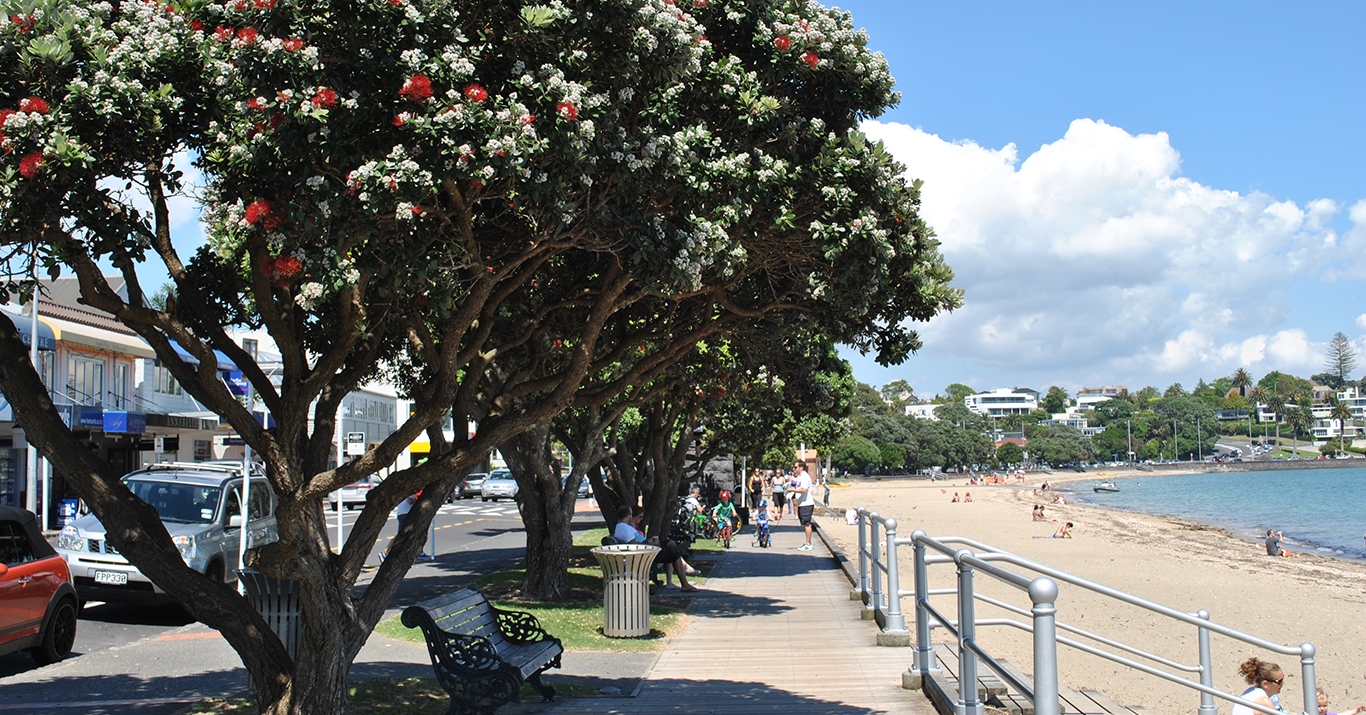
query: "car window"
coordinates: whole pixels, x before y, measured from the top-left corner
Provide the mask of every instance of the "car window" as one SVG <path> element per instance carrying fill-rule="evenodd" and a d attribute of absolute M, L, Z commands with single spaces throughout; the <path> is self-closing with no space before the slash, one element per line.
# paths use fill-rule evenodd
<path fill-rule="evenodd" d="M 34 552 L 27 533 L 18 523 L 11 521 L 0 521 L 0 561 L 7 566 L 14 566 L 35 560 Z"/>
<path fill-rule="evenodd" d="M 252 479 L 249 498 L 251 502 L 250 519 L 255 520 L 270 516 L 271 512 L 271 498 L 266 482 L 258 479 Z M 227 519 L 240 514 L 240 507 L 241 493 L 240 484 L 233 487 L 228 499 L 228 503 L 224 507 Z"/>
<path fill-rule="evenodd" d="M 125 483 L 136 496 L 157 509 L 163 521 L 175 523 L 203 524 L 212 523 L 216 520 L 222 492 L 221 488 L 168 482 L 136 480 L 130 480 Z"/>

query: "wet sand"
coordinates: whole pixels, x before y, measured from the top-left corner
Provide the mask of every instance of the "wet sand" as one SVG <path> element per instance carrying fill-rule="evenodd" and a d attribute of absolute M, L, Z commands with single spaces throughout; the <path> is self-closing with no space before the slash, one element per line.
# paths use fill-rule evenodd
<path fill-rule="evenodd" d="M 1208 610 L 1213 621 L 1283 645 L 1315 644 L 1317 684 L 1329 694 L 1332 712 L 1351 711 L 1366 698 L 1366 565 L 1307 553 L 1284 559 L 1266 556 L 1263 544 L 1239 538 L 1224 530 L 1180 519 L 1076 505 L 1045 507 L 1049 519 L 1073 522 L 1073 540 L 1051 539 L 1059 523 L 1032 521 L 1031 506 L 1045 501 L 1032 491 L 1045 477 L 1031 474 L 1026 487 L 967 486 L 967 479 L 864 482 L 832 490 L 831 507 L 863 506 L 899 520 L 901 536 L 921 528 L 932 536 L 965 536 L 1182 611 Z M 1188 665 L 1198 665 L 1197 628 L 1063 583 L 1058 601 L 1058 620 Z M 1143 706 L 1161 715 L 1193 713 L 1199 705 L 1199 693 L 1061 645 L 1058 664 L 1066 687 L 1100 690 L 1120 704 Z M 1239 694 L 1246 687 L 1237 673 L 1238 664 L 1252 655 L 1279 663 L 1287 675 L 1281 702 L 1286 712 L 1303 712 L 1299 657 L 1269 653 L 1216 634 L 1211 638 L 1215 687 Z M 1032 651 L 1029 633 L 1006 627 L 981 628 L 978 641 L 1025 671 L 1032 672 Z M 1028 610 L 1027 595 L 979 574 L 976 581 L 981 591 Z M 851 556 L 857 554 L 857 529 L 827 517 L 821 522 Z M 955 577 L 949 565 L 931 567 L 931 588 L 952 587 Z M 900 555 L 904 589 L 913 587 L 910 549 Z M 1006 611 L 978 602 L 977 617 L 1016 617 Z M 951 596 L 936 596 L 933 601 L 945 615 L 957 612 Z M 950 503 L 954 492 L 972 494 L 974 503 Z M 1215 700 L 1220 715 L 1231 712 L 1231 703 Z M 1097 481 L 1098 476 L 1072 475 L 1071 481 Z M 1056 485 L 1070 478 L 1067 474 L 1047 476 Z M 935 641 L 949 640 L 945 630 L 934 630 Z"/>

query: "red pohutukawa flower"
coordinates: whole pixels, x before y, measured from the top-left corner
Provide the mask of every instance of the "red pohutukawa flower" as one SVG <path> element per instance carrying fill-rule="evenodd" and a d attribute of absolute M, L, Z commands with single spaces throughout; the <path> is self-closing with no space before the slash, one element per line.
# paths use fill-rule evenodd
<path fill-rule="evenodd" d="M 572 121 L 577 119 L 578 110 L 573 104 L 567 101 L 564 101 L 557 104 L 557 111 L 559 114 L 567 119 Z"/>
<path fill-rule="evenodd" d="M 283 46 L 284 49 L 292 52 L 301 50 L 306 45 L 300 38 L 292 38 L 284 41 Z"/>
<path fill-rule="evenodd" d="M 12 15 L 9 20 L 16 25 L 20 34 L 27 33 L 32 30 L 35 24 L 34 16 Z"/>
<path fill-rule="evenodd" d="M 424 101 L 431 98 L 433 95 L 429 78 L 425 75 L 421 74 L 414 74 L 406 80 L 399 92 L 400 94 L 405 96 L 414 101 Z"/>
<path fill-rule="evenodd" d="M 237 0 L 233 5 L 234 9 L 238 11 L 245 11 L 247 7 L 246 0 Z"/>
<path fill-rule="evenodd" d="M 814 68 L 819 64 L 819 58 L 814 52 L 806 52 L 800 57 L 809 67 Z"/>
<path fill-rule="evenodd" d="M 49 107 L 46 101 L 40 98 L 34 97 L 29 97 L 19 101 L 19 107 L 20 111 L 43 114 L 47 113 Z"/>
<path fill-rule="evenodd" d="M 220 42 L 225 42 L 229 41 L 233 38 L 234 34 L 232 29 L 222 26 L 218 26 L 214 33 L 214 38 Z"/>
<path fill-rule="evenodd" d="M 464 90 L 464 95 L 471 101 L 477 103 L 483 103 L 488 97 L 487 91 L 480 85 L 476 83 L 468 85 Z"/>
<path fill-rule="evenodd" d="M 37 174 L 44 162 L 44 158 L 41 152 L 33 152 L 21 158 L 19 166 L 20 174 L 26 178 L 31 178 Z"/>
<path fill-rule="evenodd" d="M 272 9 L 276 6 L 277 0 L 254 0 L 254 6 L 258 9 Z"/>
<path fill-rule="evenodd" d="M 302 264 L 295 258 L 286 256 L 275 259 L 273 268 L 276 274 L 281 277 L 288 278 L 299 274 L 302 269 Z"/>
<path fill-rule="evenodd" d="M 258 31 L 252 27 L 248 27 L 237 30 L 237 39 L 243 44 L 253 44 L 257 42 L 259 35 Z"/>
<path fill-rule="evenodd" d="M 774 46 L 780 51 L 786 51 L 790 48 L 792 43 L 789 37 L 785 36 L 780 36 L 774 39 Z"/>
<path fill-rule="evenodd" d="M 267 100 L 262 97 L 255 97 L 248 101 L 248 108 L 259 110 L 264 110 L 267 105 Z"/>
<path fill-rule="evenodd" d="M 244 219 L 247 224 L 254 225 L 266 218 L 270 215 L 270 206 L 268 202 L 264 200 L 257 200 L 246 207 L 244 214 Z"/>
<path fill-rule="evenodd" d="M 316 90 L 315 95 L 312 100 L 313 104 L 318 107 L 324 109 L 329 109 L 336 106 L 338 102 L 337 93 L 333 90 L 326 87 L 321 87 Z"/>
<path fill-rule="evenodd" d="M 16 110 L 10 109 L 0 109 L 0 130 L 2 130 L 9 117 L 17 113 Z"/>
<path fill-rule="evenodd" d="M 204 28 L 203 23 L 198 20 L 191 20 L 189 23 L 191 29 L 197 32 L 202 32 Z"/>

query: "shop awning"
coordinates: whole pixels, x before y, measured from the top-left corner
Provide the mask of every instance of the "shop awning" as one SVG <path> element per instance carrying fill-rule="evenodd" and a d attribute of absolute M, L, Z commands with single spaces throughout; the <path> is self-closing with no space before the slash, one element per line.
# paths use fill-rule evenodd
<path fill-rule="evenodd" d="M 217 361 L 217 369 L 221 371 L 237 371 L 238 367 L 225 354 L 217 350 L 213 350 Z M 179 357 L 188 364 L 197 366 L 201 363 L 197 358 L 177 344 L 172 341 L 171 345 Z"/>
<path fill-rule="evenodd" d="M 56 349 L 56 335 L 53 329 L 40 315 L 38 326 L 38 349 L 52 351 Z M 27 346 L 31 345 L 31 318 L 25 315 L 6 310 L 5 312 L 14 324 L 20 334 L 23 344 Z"/>
<path fill-rule="evenodd" d="M 155 351 L 139 336 L 126 334 L 56 318 L 43 318 L 40 314 L 40 321 L 48 323 L 54 330 L 56 340 L 81 346 L 143 358 L 156 358 Z"/>

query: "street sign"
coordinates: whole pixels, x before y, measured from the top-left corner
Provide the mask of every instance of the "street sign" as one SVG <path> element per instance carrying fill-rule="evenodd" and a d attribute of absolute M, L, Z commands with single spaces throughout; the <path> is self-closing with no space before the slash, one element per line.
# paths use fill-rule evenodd
<path fill-rule="evenodd" d="M 154 441 L 154 452 L 159 453 L 165 452 L 164 437 L 155 437 L 153 441 Z"/>
<path fill-rule="evenodd" d="M 366 450 L 366 436 L 364 432 L 348 432 L 346 435 L 346 449 L 345 451 L 347 456 L 359 456 L 365 454 Z"/>

